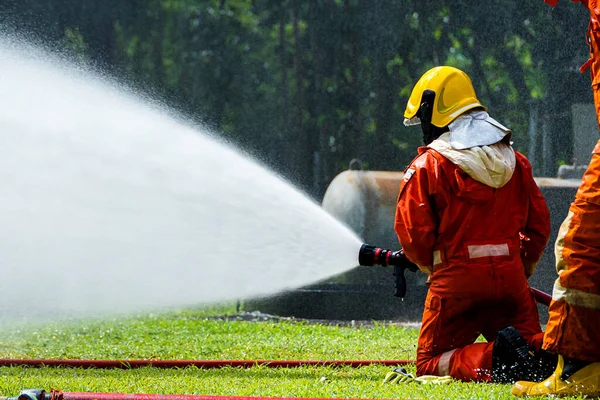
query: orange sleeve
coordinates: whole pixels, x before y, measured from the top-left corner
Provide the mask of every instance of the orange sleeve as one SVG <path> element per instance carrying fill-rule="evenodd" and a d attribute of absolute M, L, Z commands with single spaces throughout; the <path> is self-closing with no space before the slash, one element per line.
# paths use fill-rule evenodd
<path fill-rule="evenodd" d="M 431 173 L 438 166 L 435 158 L 425 152 L 418 156 L 407 169 L 401 185 L 397 203 L 394 228 L 404 252 L 409 260 L 418 265 L 421 270 L 429 275 L 432 271 L 433 261 L 433 249 L 437 236 L 437 218 L 432 205 L 432 190 L 435 186 L 435 173 Z"/>
<path fill-rule="evenodd" d="M 519 155 L 521 165 L 524 169 L 524 181 L 529 187 L 529 197 L 528 212 L 526 224 L 523 234 L 525 235 L 526 239 L 522 241 L 524 252 L 522 258 L 525 268 L 525 272 L 528 277 L 532 275 L 538 262 L 542 255 L 548 242 L 550 235 L 550 214 L 545 199 L 542 194 L 533 177 L 530 164 L 524 156 Z"/>

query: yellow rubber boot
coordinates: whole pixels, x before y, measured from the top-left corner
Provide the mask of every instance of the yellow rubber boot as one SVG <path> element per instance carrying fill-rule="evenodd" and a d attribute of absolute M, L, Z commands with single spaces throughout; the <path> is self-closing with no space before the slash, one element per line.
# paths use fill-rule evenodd
<path fill-rule="evenodd" d="M 518 397 L 527 397 L 551 395 L 560 397 L 565 396 L 587 396 L 594 397 L 600 395 L 600 362 L 593 363 L 586 366 L 579 370 L 565 381 L 560 378 L 564 367 L 564 359 L 560 355 L 557 367 L 551 376 L 540 383 L 521 381 L 516 382 L 512 389 L 512 394 Z"/>

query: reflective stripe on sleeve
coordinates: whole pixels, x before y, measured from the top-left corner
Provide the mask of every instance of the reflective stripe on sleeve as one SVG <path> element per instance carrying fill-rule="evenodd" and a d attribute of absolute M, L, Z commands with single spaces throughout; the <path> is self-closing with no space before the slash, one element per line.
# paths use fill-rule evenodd
<path fill-rule="evenodd" d="M 560 271 L 568 269 L 568 266 L 563 257 L 564 241 L 566 235 L 569 229 L 570 224 L 574 214 L 572 211 L 569 211 L 567 216 L 560 226 L 554 248 L 556 264 L 556 269 L 559 274 Z"/>
<path fill-rule="evenodd" d="M 600 295 L 591 293 L 584 292 L 580 290 L 562 287 L 559 282 L 560 278 L 555 281 L 552 297 L 553 301 L 563 301 L 569 304 L 591 309 L 600 310 Z"/>

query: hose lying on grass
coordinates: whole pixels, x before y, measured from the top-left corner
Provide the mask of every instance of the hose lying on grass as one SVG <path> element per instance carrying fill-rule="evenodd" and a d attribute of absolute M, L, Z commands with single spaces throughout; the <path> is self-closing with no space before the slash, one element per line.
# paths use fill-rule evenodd
<path fill-rule="evenodd" d="M 5 366 L 59 367 L 93 368 L 106 369 L 119 368 L 123 369 L 138 368 L 150 366 L 156 368 L 181 368 L 193 366 L 205 369 L 229 367 L 244 367 L 263 366 L 275 368 L 279 367 L 288 368 L 306 366 L 343 366 L 358 367 L 371 365 L 399 366 L 416 363 L 414 360 L 80 360 L 36 359 L 20 359 L 0 358 L 0 367 Z M 531 287 L 532 292 L 539 303 L 548 306 L 552 296 Z"/>
<path fill-rule="evenodd" d="M 262 366 L 274 368 L 288 368 L 306 366 L 341 366 L 358 367 L 372 365 L 397 366 L 401 365 L 414 364 L 415 360 L 88 360 L 32 359 L 13 359 L 5 358 L 0 360 L 0 367 L 5 366 L 11 367 L 18 366 L 45 367 L 64 367 L 110 369 L 118 368 L 126 369 L 146 367 L 163 368 L 183 368 L 193 366 L 204 369 L 231 367 L 242 367 L 247 368 L 257 366 Z"/>
<path fill-rule="evenodd" d="M 18 397 L 0 397 L 0 400 L 253 400 L 282 399 L 277 397 L 241 396 L 219 396 L 189 395 L 173 394 L 169 395 L 163 394 L 137 394 L 115 393 L 68 392 L 63 392 L 52 388 L 50 392 L 46 392 L 42 389 L 35 389 L 31 390 L 24 390 Z M 293 398 L 296 400 L 330 400 L 325 398 Z M 359 400 L 357 399 L 349 399 L 335 398 L 335 400 Z"/>

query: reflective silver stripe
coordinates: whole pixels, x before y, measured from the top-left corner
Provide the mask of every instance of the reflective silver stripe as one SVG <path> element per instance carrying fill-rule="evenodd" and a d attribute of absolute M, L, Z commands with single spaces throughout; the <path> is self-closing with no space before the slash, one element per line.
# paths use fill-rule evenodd
<path fill-rule="evenodd" d="M 479 103 L 471 103 L 457 110 L 451 114 L 450 113 L 450 118 L 453 118 L 472 108 L 477 107 L 481 107 L 481 104 Z"/>
<path fill-rule="evenodd" d="M 433 252 L 433 265 L 441 264 L 442 263 L 441 256 L 441 252 L 438 250 L 437 250 Z"/>
<path fill-rule="evenodd" d="M 573 217 L 573 212 L 569 211 L 567 216 L 560 226 L 554 248 L 556 264 L 556 268 L 557 272 L 568 269 L 568 265 L 563 258 L 564 240 L 567 233 L 569 229 L 570 224 Z"/>
<path fill-rule="evenodd" d="M 565 301 L 566 303 L 591 309 L 600 310 L 600 295 L 591 293 L 584 292 L 580 290 L 562 287 L 557 279 L 554 285 L 552 297 L 554 301 Z"/>
<path fill-rule="evenodd" d="M 438 375 L 440 376 L 444 376 L 449 375 L 450 371 L 450 361 L 452 354 L 458 349 L 453 349 L 453 350 L 443 353 L 440 357 L 438 365 Z"/>
<path fill-rule="evenodd" d="M 493 245 L 492 244 L 486 245 L 476 245 L 468 246 L 469 256 L 471 258 L 489 257 L 498 256 L 509 256 L 509 248 L 507 243 L 503 244 L 499 244 Z"/>

